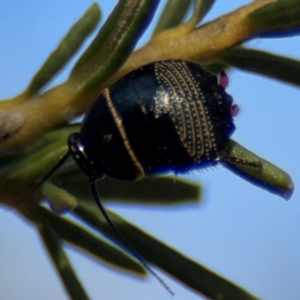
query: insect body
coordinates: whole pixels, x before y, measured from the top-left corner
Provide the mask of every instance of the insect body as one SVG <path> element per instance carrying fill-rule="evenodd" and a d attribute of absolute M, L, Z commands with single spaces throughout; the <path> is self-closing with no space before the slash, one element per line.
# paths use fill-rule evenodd
<path fill-rule="evenodd" d="M 114 178 L 124 180 L 135 180 L 142 179 L 145 175 L 166 172 L 184 173 L 192 169 L 199 168 L 215 164 L 223 147 L 234 130 L 233 117 L 236 106 L 232 104 L 232 99 L 225 91 L 225 87 L 219 84 L 216 77 L 205 71 L 197 64 L 181 61 L 173 61 L 169 60 L 155 62 L 144 66 L 124 76 L 109 89 L 105 89 L 94 104 L 84 120 L 80 133 L 75 133 L 70 136 L 68 142 L 70 153 L 78 165 L 89 177 L 94 179 L 107 175 Z"/>
<path fill-rule="evenodd" d="M 92 193 L 98 206 L 108 223 L 134 256 L 161 282 L 170 293 L 173 293 L 161 279 L 126 241 L 111 221 L 100 201 L 95 184 L 95 180 L 106 175 L 120 180 L 135 180 L 142 179 L 145 175 L 166 172 L 184 173 L 190 170 L 216 164 L 222 150 L 234 130 L 233 117 L 238 111 L 238 107 L 234 105 L 232 99 L 225 91 L 228 80 L 225 73 L 221 74 L 220 84 L 215 76 L 203 70 L 199 65 L 183 61 L 174 61 L 168 60 L 151 63 L 131 72 L 123 77 L 108 89 L 103 91 L 86 116 L 80 132 L 71 134 L 68 139 L 69 151 L 47 175 L 40 184 L 46 181 L 66 160 L 71 155 L 81 169 L 90 179 Z"/>

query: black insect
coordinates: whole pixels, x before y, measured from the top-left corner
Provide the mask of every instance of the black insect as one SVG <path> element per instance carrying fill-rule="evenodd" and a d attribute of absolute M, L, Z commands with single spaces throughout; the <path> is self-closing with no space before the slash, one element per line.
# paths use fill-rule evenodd
<path fill-rule="evenodd" d="M 94 104 L 84 120 L 80 133 L 71 134 L 68 140 L 69 152 L 83 172 L 91 179 L 96 179 L 105 175 L 122 180 L 141 180 L 145 175 L 166 172 L 184 173 L 192 169 L 204 167 L 215 164 L 220 152 L 235 128 L 232 117 L 234 109 L 232 99 L 225 91 L 224 86 L 219 85 L 216 77 L 205 71 L 197 64 L 181 61 L 159 61 L 142 67 L 124 76 L 109 89 L 105 89 Z"/>
<path fill-rule="evenodd" d="M 102 92 L 85 118 L 80 133 L 72 133 L 68 139 L 69 151 L 48 175 L 43 179 L 42 183 L 50 177 L 65 161 L 71 155 L 83 172 L 90 178 L 92 192 L 100 209 L 110 225 L 116 230 L 106 213 L 99 199 L 95 185 L 95 180 L 106 175 L 120 180 L 139 180 L 147 175 L 167 172 L 182 173 L 216 164 L 225 145 L 235 128 L 232 118 L 238 113 L 238 107 L 233 104 L 232 97 L 225 92 L 228 81 L 226 74 L 222 72 L 218 83 L 217 77 L 204 70 L 197 64 L 184 61 L 177 61 L 168 60 L 151 63 L 131 72 L 123 77 L 112 86 Z"/>

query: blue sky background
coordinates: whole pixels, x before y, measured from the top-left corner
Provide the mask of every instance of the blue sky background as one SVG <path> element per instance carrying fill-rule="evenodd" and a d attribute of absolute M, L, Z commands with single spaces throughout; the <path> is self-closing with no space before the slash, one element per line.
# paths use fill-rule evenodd
<path fill-rule="evenodd" d="M 288 202 L 248 183 L 230 172 L 221 166 L 187 176 L 190 180 L 204 184 L 204 198 L 201 205 L 192 205 L 167 208 L 108 205 L 113 209 L 135 224 L 192 258 L 264 299 L 281 300 L 299 299 L 300 247 L 299 233 L 300 225 L 300 196 L 297 188 L 300 180 L 299 161 L 300 146 L 299 133 L 300 92 L 298 88 L 255 75 L 233 70 L 229 73 L 230 83 L 228 91 L 241 107 L 241 112 L 236 119 L 236 129 L 233 138 L 252 151 L 277 165 L 289 173 L 294 180 L 295 188 L 294 196 Z M 27 85 L 30 79 L 71 26 L 85 11 L 93 1 L 72 1 L 2 0 L 0 4 L 0 98 L 7 98 L 21 92 Z M 14 212 L 0 207 L 0 299 L 42 299 L 47 300 L 68 298 L 52 265 L 40 242 L 34 229 L 17 216 Z M 81 255 L 75 250 L 68 248 L 68 252 L 81 280 L 89 293 L 92 299 L 169 299 L 169 296 L 151 275 L 145 282 L 122 275 L 97 263 L 93 259 Z M 258 39 L 251 42 L 249 46 L 299 58 L 299 37 L 280 39 Z M 210 19 L 250 1 L 235 0 L 231 1 L 219 0 L 206 19 Z M 159 273 L 176 293 L 176 299 L 199 299 L 199 296 L 181 286 L 163 273 Z M 99 1 L 105 18 L 117 1 Z M 62 81 L 67 77 L 69 67 L 55 80 L 54 84 Z M 141 42 L 145 42 L 149 34 Z"/>

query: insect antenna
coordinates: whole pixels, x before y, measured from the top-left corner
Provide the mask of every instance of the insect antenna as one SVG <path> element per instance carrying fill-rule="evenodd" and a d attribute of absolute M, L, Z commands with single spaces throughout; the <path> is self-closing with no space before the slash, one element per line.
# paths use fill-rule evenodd
<path fill-rule="evenodd" d="M 37 185 L 35 189 L 39 188 L 41 186 L 56 172 L 66 161 L 69 157 L 70 155 L 70 151 L 68 151 L 57 163 L 46 175 Z"/>
<path fill-rule="evenodd" d="M 151 268 L 141 256 L 127 241 L 112 222 L 100 200 L 97 189 L 95 184 L 95 180 L 92 178 L 90 178 L 91 188 L 92 193 L 94 197 L 95 201 L 103 216 L 108 224 L 118 237 L 120 240 L 129 251 L 145 268 L 148 272 L 156 278 L 171 295 L 174 295 L 174 293 L 158 274 Z M 71 154 L 69 150 L 58 162 L 46 175 L 38 184 L 35 189 L 39 188 L 42 185 L 65 163 Z"/>
<path fill-rule="evenodd" d="M 94 178 L 90 180 L 91 186 L 91 190 L 93 195 L 95 199 L 95 201 L 103 216 L 108 224 L 118 237 L 120 240 L 129 251 L 145 268 L 149 273 L 155 277 L 172 296 L 174 296 L 174 293 L 170 288 L 163 280 L 146 262 L 136 250 L 129 244 L 125 238 L 116 227 L 111 220 L 106 211 L 100 200 L 95 183 L 95 182 Z"/>

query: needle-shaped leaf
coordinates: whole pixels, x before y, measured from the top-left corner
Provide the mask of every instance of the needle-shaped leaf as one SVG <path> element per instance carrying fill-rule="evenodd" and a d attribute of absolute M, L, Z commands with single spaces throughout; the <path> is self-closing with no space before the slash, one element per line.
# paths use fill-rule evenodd
<path fill-rule="evenodd" d="M 248 15 L 246 20 L 251 31 L 256 32 L 254 36 L 261 37 L 285 37 L 294 35 L 299 34 L 300 30 L 300 9 L 299 0 L 277 0 L 265 5 L 257 9 Z"/>
<path fill-rule="evenodd" d="M 30 210 L 24 211 L 23 212 L 26 217 L 35 224 L 42 240 L 48 253 L 51 258 L 62 281 L 71 299 L 76 300 L 88 300 L 89 298 L 76 274 L 66 253 L 62 246 L 62 241 L 58 234 L 48 221 L 44 218 L 42 216 L 37 208 L 38 207 L 31 207 Z"/>
<path fill-rule="evenodd" d="M 193 13 L 190 19 L 185 23 L 181 25 L 174 28 L 171 28 L 162 32 L 159 34 L 155 35 L 155 36 L 152 42 L 157 42 L 162 41 L 167 39 L 172 40 L 172 39 L 188 35 L 188 34 L 194 30 L 196 26 L 210 9 L 215 1 L 213 0 L 195 0 L 194 2 L 195 4 L 193 9 Z"/>
<path fill-rule="evenodd" d="M 221 163 L 227 168 L 248 181 L 262 188 L 267 190 L 272 193 L 276 194 L 288 200 L 292 196 L 294 188 L 294 185 L 292 180 L 288 174 L 274 165 L 251 152 L 236 142 L 231 139 L 228 143 L 223 155 L 222 156 Z"/>
<path fill-rule="evenodd" d="M 56 49 L 52 52 L 38 71 L 31 80 L 25 91 L 13 98 L 1 101 L 1 109 L 13 107 L 27 100 L 39 92 L 67 63 L 81 46 L 86 39 L 95 28 L 100 20 L 101 14 L 99 7 L 95 2 L 86 12 L 72 27 L 67 34 L 62 40 Z"/>
<path fill-rule="evenodd" d="M 35 144 L 30 147 L 25 147 L 22 149 L 6 152 L 0 152 L 0 167 L 2 173 L 6 171 L 5 169 L 14 166 L 21 163 L 21 173 L 25 173 L 30 169 L 35 167 L 32 166 L 27 166 L 26 160 L 31 164 L 37 165 L 43 168 L 43 164 L 49 159 L 50 161 L 44 166 L 52 167 L 50 166 L 56 163 L 60 158 L 67 150 L 67 142 L 68 136 L 72 133 L 79 131 L 79 124 L 70 124 L 64 127 L 50 132 L 45 134 L 41 142 Z M 11 175 L 16 177 L 20 170 L 18 170 L 15 175 Z"/>
<path fill-rule="evenodd" d="M 37 178 L 42 177 L 56 164 L 59 158 L 66 154 L 68 150 L 67 146 L 66 141 L 62 141 L 58 140 L 58 141 L 53 143 L 35 152 L 31 155 L 27 157 L 21 162 L 15 166 L 9 175 L 9 179 L 20 180 L 26 182 L 35 181 Z"/>
<path fill-rule="evenodd" d="M 113 213 L 108 212 L 110 218 L 122 235 L 133 248 L 149 262 L 153 264 L 195 291 L 211 299 L 222 299 L 226 300 L 239 299 L 257 300 L 257 298 L 235 284 L 225 279 L 175 250 L 136 227 Z M 86 203 L 82 202 L 81 204 L 74 212 L 80 219 L 92 227 L 100 231 L 113 239 L 122 246 L 122 242 L 116 236 L 104 219 L 93 207 Z"/>
<path fill-rule="evenodd" d="M 50 81 L 66 64 L 72 57 L 81 46 L 86 39 L 96 27 L 99 22 L 101 16 L 101 12 L 99 7 L 95 2 L 86 12 L 72 27 L 67 34 L 62 40 L 58 46 L 50 55 L 41 68 L 33 78 L 30 83 L 26 91 L 26 93 L 29 97 L 36 93 Z"/>
<path fill-rule="evenodd" d="M 298 86 L 300 86 L 300 61 L 295 59 L 290 58 L 274 54 L 264 51 L 249 49 L 242 47 L 238 47 L 227 51 L 221 54 L 220 59 L 221 62 L 231 65 L 242 70 L 243 70 L 263 75 L 291 84 Z"/>
<path fill-rule="evenodd" d="M 194 19 L 195 24 L 198 24 L 205 16 L 210 10 L 214 4 L 216 0 L 198 0 L 200 1 L 195 1 L 195 11 L 193 16 L 191 20 Z"/>
<path fill-rule="evenodd" d="M 59 212 L 57 213 L 62 213 L 66 211 L 71 210 L 77 207 L 78 206 L 76 198 L 72 195 L 63 189 L 59 188 L 53 184 L 49 182 L 46 182 L 42 185 L 41 190 L 42 194 L 44 198 L 48 201 L 50 205 L 52 210 Z"/>
<path fill-rule="evenodd" d="M 201 199 L 201 185 L 182 179 L 169 176 L 163 177 L 148 177 L 140 181 L 123 181 L 117 180 L 107 177 L 97 182 L 97 185 L 101 195 L 101 199 L 117 202 L 141 204 L 148 205 L 174 205 L 199 202 Z M 67 172 L 63 171 L 54 179 L 57 183 L 72 194 L 79 198 L 92 198 L 90 187 L 90 183 L 88 179 L 76 166 L 72 167 L 70 166 Z"/>
<path fill-rule="evenodd" d="M 84 90 L 87 91 L 105 80 L 110 76 L 122 65 L 133 50 L 137 42 L 151 21 L 159 2 L 158 0 L 130 0 L 128 1 L 120 1 L 90 46 L 80 58 L 73 69 L 70 76 L 70 80 L 74 80 L 82 85 Z"/>
<path fill-rule="evenodd" d="M 169 0 L 166 4 L 158 22 L 155 29 L 153 33 L 153 35 L 157 35 L 161 32 L 177 26 L 182 22 L 188 11 L 193 1 L 191 0 L 181 1 L 183 0 Z"/>
<path fill-rule="evenodd" d="M 116 267 L 120 270 L 126 271 L 137 276 L 145 276 L 146 273 L 143 267 L 137 262 L 117 247 L 114 246 L 98 236 L 85 229 L 81 226 L 65 218 L 57 216 L 46 209 L 42 207 L 39 207 L 39 212 L 41 216 L 47 220 L 63 240 L 77 247 L 105 263 L 110 267 Z"/>

